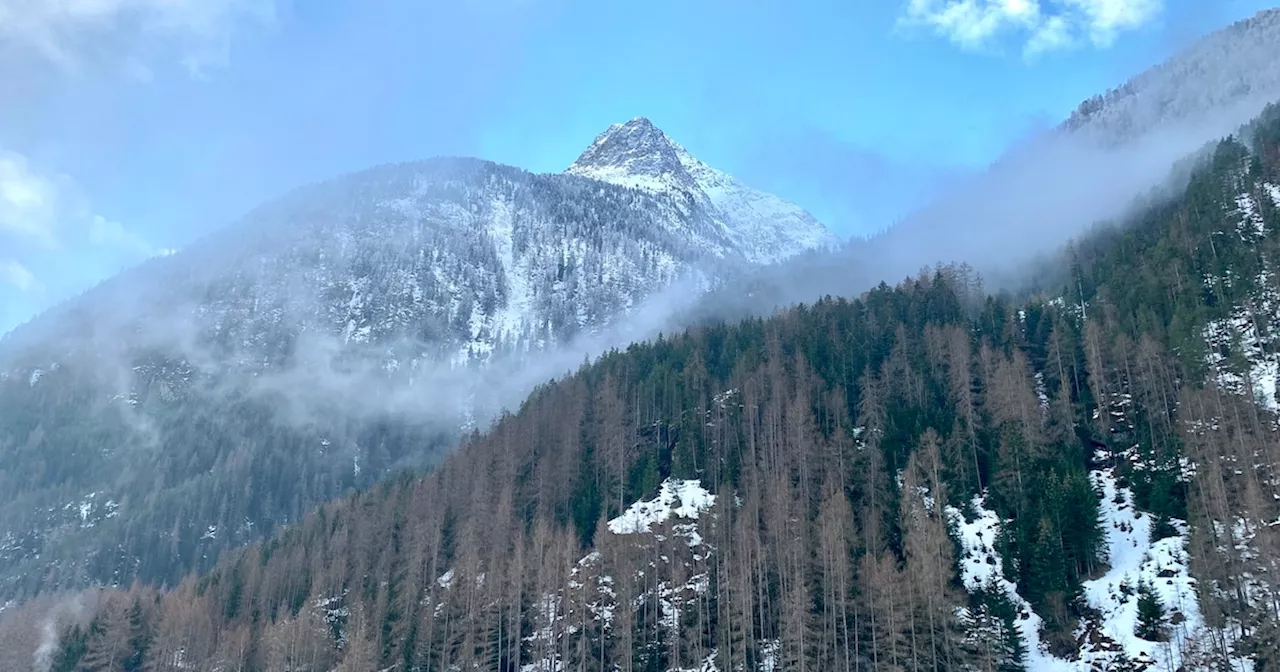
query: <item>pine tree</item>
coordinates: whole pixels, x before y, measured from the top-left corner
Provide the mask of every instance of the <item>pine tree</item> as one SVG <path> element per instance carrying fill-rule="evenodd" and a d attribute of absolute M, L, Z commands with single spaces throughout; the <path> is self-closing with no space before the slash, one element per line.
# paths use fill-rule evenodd
<path fill-rule="evenodd" d="M 88 633 L 78 625 L 74 625 L 63 634 L 56 653 L 49 668 L 49 672 L 74 672 L 87 651 L 87 639 Z"/>
<path fill-rule="evenodd" d="M 1135 633 L 1138 637 L 1150 641 L 1165 641 L 1167 637 L 1165 622 L 1165 610 L 1152 585 L 1144 580 L 1139 583 L 1137 595 L 1138 619 L 1135 629 Z"/>
<path fill-rule="evenodd" d="M 153 639 L 150 624 L 139 598 L 135 598 L 128 615 L 129 637 L 129 654 L 125 661 L 123 668 L 126 672 L 141 672 Z"/>
<path fill-rule="evenodd" d="M 999 585 L 992 581 L 989 585 L 981 586 L 971 595 L 970 606 L 963 611 L 963 622 L 965 635 L 964 648 L 974 667 L 985 672 L 1024 672 L 1025 668 L 1023 661 L 1026 649 L 1018 627 L 1020 616 L 1016 607 Z"/>

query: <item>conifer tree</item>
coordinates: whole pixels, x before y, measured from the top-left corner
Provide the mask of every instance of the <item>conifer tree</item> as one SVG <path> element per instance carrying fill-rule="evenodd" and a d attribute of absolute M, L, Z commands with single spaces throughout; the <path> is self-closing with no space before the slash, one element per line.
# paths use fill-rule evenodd
<path fill-rule="evenodd" d="M 1138 584 L 1137 597 L 1138 620 L 1135 629 L 1135 633 L 1138 637 L 1150 641 L 1163 641 L 1167 638 L 1165 610 L 1152 585 L 1144 580 Z"/>

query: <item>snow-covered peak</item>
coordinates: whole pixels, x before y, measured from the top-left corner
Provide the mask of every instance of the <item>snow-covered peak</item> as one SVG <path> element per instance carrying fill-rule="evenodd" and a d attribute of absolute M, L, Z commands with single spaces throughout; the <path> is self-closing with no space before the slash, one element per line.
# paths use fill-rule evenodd
<path fill-rule="evenodd" d="M 665 191 L 675 188 L 689 188 L 694 186 L 682 167 L 680 155 L 688 153 L 646 118 L 638 117 L 626 123 L 612 125 L 598 136 L 595 140 L 569 168 L 566 173 L 597 179 L 627 187 L 659 191 Z"/>
<path fill-rule="evenodd" d="M 823 224 L 801 207 L 768 193 L 751 188 L 730 175 L 699 160 L 646 118 L 638 117 L 625 123 L 610 125 L 565 172 L 570 174 L 652 192 L 682 197 L 703 208 L 723 227 L 726 236 L 748 260 L 758 263 L 773 263 L 806 251 L 834 246 L 839 241 Z"/>

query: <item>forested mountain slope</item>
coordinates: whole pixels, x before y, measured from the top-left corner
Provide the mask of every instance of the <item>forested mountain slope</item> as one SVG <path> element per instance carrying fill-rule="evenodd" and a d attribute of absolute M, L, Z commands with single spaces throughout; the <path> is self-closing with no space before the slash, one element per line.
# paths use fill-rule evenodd
<path fill-rule="evenodd" d="M 610 354 L 573 376 L 544 386 L 487 434 L 477 434 L 429 476 L 400 478 L 321 508 L 274 538 L 228 556 L 213 570 L 163 594 L 144 587 L 84 596 L 85 612 L 62 623 L 59 645 L 43 649 L 52 670 L 436 670 L 804 670 L 808 669 L 927 670 L 1271 670 L 1280 665 L 1280 525 L 1279 458 L 1274 380 L 1280 160 L 1280 109 L 1272 108 L 1241 137 L 1222 141 L 1194 168 L 1184 193 L 1120 227 L 1099 229 L 1063 253 L 1054 290 L 1032 297 L 986 296 L 966 266 L 945 266 L 893 288 L 883 284 L 857 300 L 827 299 L 764 319 L 714 325 Z M 5 635 L 15 638 L 41 615 L 34 606 L 10 617 Z"/>
<path fill-rule="evenodd" d="M 54 587 L 132 581 L 169 582 L 353 487 L 366 487 L 400 467 L 426 468 L 455 443 L 461 428 L 487 423 L 503 405 L 518 404 L 532 386 L 573 368 L 591 348 L 629 340 L 648 298 L 680 282 L 683 295 L 694 295 L 762 253 L 746 247 L 723 217 L 680 195 L 650 193 L 569 174 L 541 175 L 474 159 L 438 159 L 373 169 L 304 188 L 258 209 L 238 224 L 170 257 L 150 261 L 51 311 L 0 341 L 0 595 L 27 594 Z"/>

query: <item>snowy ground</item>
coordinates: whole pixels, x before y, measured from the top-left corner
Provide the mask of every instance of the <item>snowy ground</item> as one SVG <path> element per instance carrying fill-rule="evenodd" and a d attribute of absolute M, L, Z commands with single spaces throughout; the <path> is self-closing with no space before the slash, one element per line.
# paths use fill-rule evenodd
<path fill-rule="evenodd" d="M 1151 542 L 1152 516 L 1136 509 L 1131 491 L 1118 485 L 1113 468 L 1091 472 L 1092 483 L 1101 492 L 1102 522 L 1107 538 L 1109 569 L 1103 576 L 1084 583 L 1087 603 L 1102 614 L 1097 622 L 1085 624 L 1082 629 L 1089 628 L 1082 656 L 1084 662 L 1102 664 L 1113 661 L 1118 651 L 1109 644 L 1105 647 L 1100 644 L 1108 639 L 1119 645 L 1128 657 L 1138 663 L 1153 665 L 1156 670 L 1176 670 L 1183 664 L 1182 653 L 1203 631 L 1204 625 L 1195 591 L 1195 580 L 1190 576 L 1186 548 L 1188 528 L 1184 521 L 1172 521 L 1178 535 Z M 1166 611 L 1169 642 L 1153 642 L 1138 638 L 1135 633 L 1138 623 L 1137 589 L 1140 582 L 1151 584 Z"/>
<path fill-rule="evenodd" d="M 1041 641 L 1040 632 L 1042 620 L 1023 597 L 1018 594 L 1016 585 L 1003 576 L 1002 560 L 994 545 L 1002 523 L 997 514 L 986 506 L 985 497 L 979 496 L 972 499 L 972 506 L 977 515 L 973 521 L 966 521 L 960 510 L 954 507 L 947 507 L 946 512 L 954 525 L 962 547 L 961 577 L 966 588 L 972 592 L 982 588 L 1007 595 L 1021 615 L 1018 621 L 1018 628 L 1027 651 L 1025 663 L 1030 672 L 1057 670 L 1065 671 L 1078 669 L 1069 662 L 1050 655 Z"/>
<path fill-rule="evenodd" d="M 954 524 L 963 552 L 961 566 L 963 583 L 971 592 L 983 586 L 1005 593 L 1022 615 L 1017 624 L 1027 651 L 1025 663 L 1029 672 L 1058 672 L 1108 669 L 1124 654 L 1137 668 L 1163 672 L 1173 672 L 1192 660 L 1186 654 L 1207 646 L 1207 632 L 1195 592 L 1195 579 L 1190 576 L 1186 549 L 1188 530 L 1185 521 L 1172 521 L 1178 535 L 1151 542 L 1152 516 L 1134 508 L 1132 491 L 1119 486 L 1113 467 L 1091 471 L 1091 480 L 1101 496 L 1102 524 L 1107 540 L 1109 569 L 1102 576 L 1084 583 L 1084 597 L 1097 616 L 1082 622 L 1076 633 L 1080 655 L 1067 659 L 1052 656 L 1042 644 L 1040 634 L 1042 620 L 1018 592 L 1016 585 L 1003 576 L 1001 558 L 994 546 L 1001 522 L 995 512 L 987 508 L 984 497 L 977 497 L 971 502 L 977 518 L 969 522 L 956 507 L 948 507 L 947 514 Z M 1153 642 L 1139 638 L 1135 633 L 1138 620 L 1138 586 L 1141 581 L 1152 585 L 1166 612 L 1167 642 Z M 1252 668 L 1248 661 L 1236 659 L 1231 668 L 1244 672 Z"/>
<path fill-rule="evenodd" d="M 1225 389 L 1240 394 L 1252 393 L 1259 403 L 1272 412 L 1280 412 L 1280 400 L 1277 396 L 1277 388 L 1280 377 L 1280 354 L 1276 353 L 1275 334 L 1280 325 L 1274 322 L 1280 311 L 1280 296 L 1274 289 L 1272 270 L 1265 268 L 1253 282 L 1258 290 L 1247 305 L 1234 305 L 1230 317 L 1211 322 L 1204 327 L 1203 335 L 1209 348 L 1208 363 L 1216 376 L 1217 383 Z M 1238 221 L 1236 231 L 1243 241 L 1251 243 L 1270 234 L 1255 195 L 1245 192 L 1236 197 Z M 1243 355 L 1245 370 L 1233 370 L 1222 351 L 1228 348 Z M 1280 206 L 1280 188 L 1268 183 L 1263 186 L 1266 192 Z M 1229 286 L 1236 280 L 1229 269 L 1221 281 Z M 1209 275 L 1205 280 L 1210 286 L 1217 280 Z"/>
<path fill-rule="evenodd" d="M 1251 394 L 1263 407 L 1273 412 L 1280 412 L 1280 401 L 1277 397 L 1277 388 L 1280 377 L 1280 354 L 1275 354 L 1275 345 L 1259 333 L 1247 308 L 1242 306 L 1235 309 L 1232 318 L 1212 321 L 1204 328 L 1204 337 L 1210 348 L 1207 362 L 1216 374 L 1216 382 L 1224 389 L 1237 394 Z M 1241 350 L 1248 367 L 1246 371 L 1233 371 L 1227 359 L 1217 350 L 1224 346 Z M 1274 314 L 1269 310 L 1272 305 L 1280 305 L 1280 299 L 1267 291 L 1257 303 L 1268 309 L 1263 314 Z"/>
<path fill-rule="evenodd" d="M 701 512 L 711 508 L 716 497 L 704 489 L 698 480 L 679 480 L 667 479 L 661 486 L 659 494 L 654 500 L 635 502 L 621 515 L 608 522 L 609 530 L 615 534 L 632 534 L 649 532 L 652 525 L 668 520 L 673 516 L 685 519 L 697 519 Z"/>

